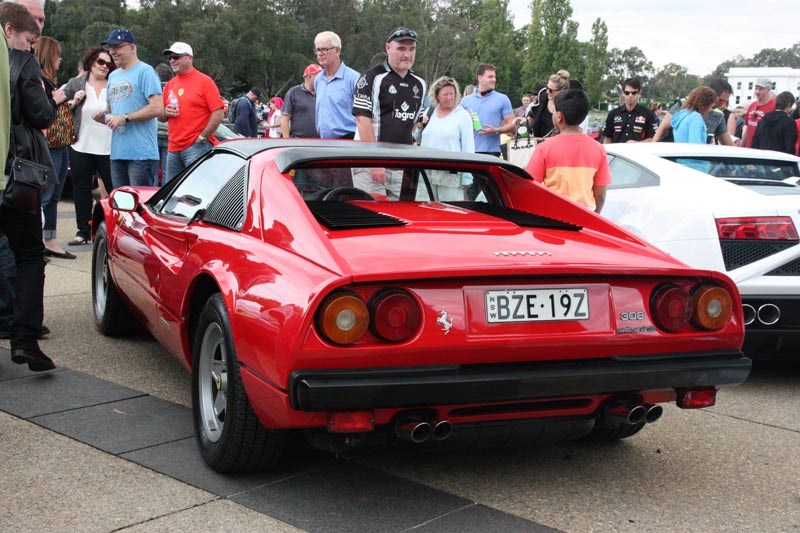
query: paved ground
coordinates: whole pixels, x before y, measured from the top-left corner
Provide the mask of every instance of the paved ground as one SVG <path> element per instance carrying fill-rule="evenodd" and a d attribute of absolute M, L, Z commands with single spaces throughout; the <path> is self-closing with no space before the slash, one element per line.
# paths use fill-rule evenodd
<path fill-rule="evenodd" d="M 189 404 L 189 375 L 149 337 L 110 341 L 96 333 L 91 316 L 90 247 L 72 248 L 80 257 L 74 261 L 54 259 L 47 268 L 46 323 L 54 333 L 41 346 L 59 365 L 58 371 L 38 376 L 8 361 L 7 343 L 0 342 L 0 509 L 0 531 L 174 531 L 178 530 L 239 531 L 404 531 L 619 531 L 626 532 L 719 531 L 800 532 L 800 396 L 800 367 L 778 366 L 758 369 L 745 385 L 722 391 L 716 408 L 687 412 L 668 405 L 662 420 L 628 441 L 605 447 L 583 443 L 443 455 L 390 447 L 339 458 L 299 448 L 279 470 L 268 474 L 226 477 L 215 474 L 202 464 L 193 442 Z M 74 225 L 72 206 L 62 202 L 59 224 L 63 242 L 70 239 Z"/>

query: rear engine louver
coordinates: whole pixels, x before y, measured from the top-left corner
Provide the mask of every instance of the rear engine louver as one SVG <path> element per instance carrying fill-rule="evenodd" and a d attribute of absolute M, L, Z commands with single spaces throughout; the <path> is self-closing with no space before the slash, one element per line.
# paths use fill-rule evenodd
<path fill-rule="evenodd" d="M 209 205 L 203 217 L 203 222 L 214 224 L 234 230 L 240 230 L 244 222 L 245 215 L 246 195 L 246 166 L 244 166 L 228 181 L 217 196 Z"/>
<path fill-rule="evenodd" d="M 523 227 L 545 228 L 578 231 L 582 229 L 582 226 L 577 225 L 551 218 L 526 212 L 503 206 L 479 202 L 455 201 L 445 203 L 505 220 L 516 224 Z"/>
<path fill-rule="evenodd" d="M 729 242 L 724 240 L 720 243 L 726 270 L 730 271 L 760 260 L 782 251 L 798 244 L 795 242 L 754 240 L 752 241 L 731 241 Z"/>
<path fill-rule="evenodd" d="M 306 201 L 307 205 L 314 216 L 321 224 L 332 230 L 403 226 L 407 223 L 393 217 L 376 212 L 348 202 L 330 201 Z"/>

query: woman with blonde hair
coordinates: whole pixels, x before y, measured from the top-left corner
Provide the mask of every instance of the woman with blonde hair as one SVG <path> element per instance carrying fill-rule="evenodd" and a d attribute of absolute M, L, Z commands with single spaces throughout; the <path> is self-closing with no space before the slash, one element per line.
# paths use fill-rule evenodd
<path fill-rule="evenodd" d="M 434 81 L 429 92 L 429 98 L 435 107 L 422 133 L 420 145 L 424 147 L 456 152 L 474 153 L 475 149 L 471 115 L 460 104 L 460 92 L 458 84 L 453 78 L 443 76 Z M 472 182 L 470 177 L 443 171 L 431 171 L 429 175 L 435 201 L 457 201 L 466 199 L 466 190 Z M 421 186 L 417 199 L 427 199 L 427 192 Z"/>
<path fill-rule="evenodd" d="M 42 208 L 44 216 L 43 236 L 46 256 L 68 259 L 76 259 L 75 255 L 63 249 L 56 240 L 57 208 L 63 189 L 69 162 L 67 144 L 56 146 L 48 137 L 48 148 L 55 169 L 58 182 L 49 184 L 42 194 Z M 61 60 L 61 45 L 57 40 L 46 36 L 41 36 L 34 46 L 34 54 L 40 63 L 46 92 L 50 99 L 53 106 L 66 105 L 67 97 L 63 90 L 57 88 L 57 73 Z"/>
<path fill-rule="evenodd" d="M 554 127 L 552 118 L 555 111 L 554 101 L 556 96 L 563 91 L 569 89 L 570 79 L 570 73 L 566 70 L 562 69 L 549 77 L 546 87 L 540 92 L 539 99 L 539 105 L 533 108 L 527 118 L 529 130 L 534 137 L 542 138 L 551 136 L 557 133 Z M 543 102 L 544 95 L 546 97 Z"/>
<path fill-rule="evenodd" d="M 711 110 L 717 101 L 717 93 L 708 86 L 700 86 L 691 91 L 681 109 L 670 119 L 673 130 L 674 142 L 683 143 L 707 144 L 707 130 L 704 118 Z"/>

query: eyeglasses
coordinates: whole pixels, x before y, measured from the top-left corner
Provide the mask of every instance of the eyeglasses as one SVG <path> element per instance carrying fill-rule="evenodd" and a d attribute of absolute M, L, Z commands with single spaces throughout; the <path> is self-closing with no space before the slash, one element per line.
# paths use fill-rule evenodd
<path fill-rule="evenodd" d="M 185 56 L 185 54 L 183 55 L 176 54 L 172 54 L 168 56 L 168 58 L 170 61 L 175 60 L 177 60 Z"/>
<path fill-rule="evenodd" d="M 325 54 L 338 47 L 329 47 L 327 48 L 316 48 L 312 49 L 312 53 L 316 54 L 317 55 L 325 55 Z"/>
<path fill-rule="evenodd" d="M 551 94 L 557 93 L 561 91 L 562 90 L 557 88 L 555 89 L 548 87 L 547 90 L 548 93 Z"/>
<path fill-rule="evenodd" d="M 417 40 L 418 37 L 416 32 L 407 28 L 398 28 L 392 32 L 387 40 L 389 42 L 396 40 L 404 40 L 406 39 Z"/>
<path fill-rule="evenodd" d="M 98 66 L 100 66 L 111 67 L 112 65 L 111 61 L 107 61 L 101 58 L 97 58 L 95 61 Z"/>
<path fill-rule="evenodd" d="M 628 96 L 633 95 L 637 95 L 639 91 L 630 91 L 624 90 L 623 93 Z"/>

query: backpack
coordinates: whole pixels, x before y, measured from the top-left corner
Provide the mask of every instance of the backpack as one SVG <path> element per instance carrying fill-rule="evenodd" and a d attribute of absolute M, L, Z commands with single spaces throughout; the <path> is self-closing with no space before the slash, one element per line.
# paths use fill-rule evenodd
<path fill-rule="evenodd" d="M 234 125 L 236 118 L 237 108 L 239 103 L 244 96 L 234 99 L 229 102 L 228 113 L 228 122 Z"/>

